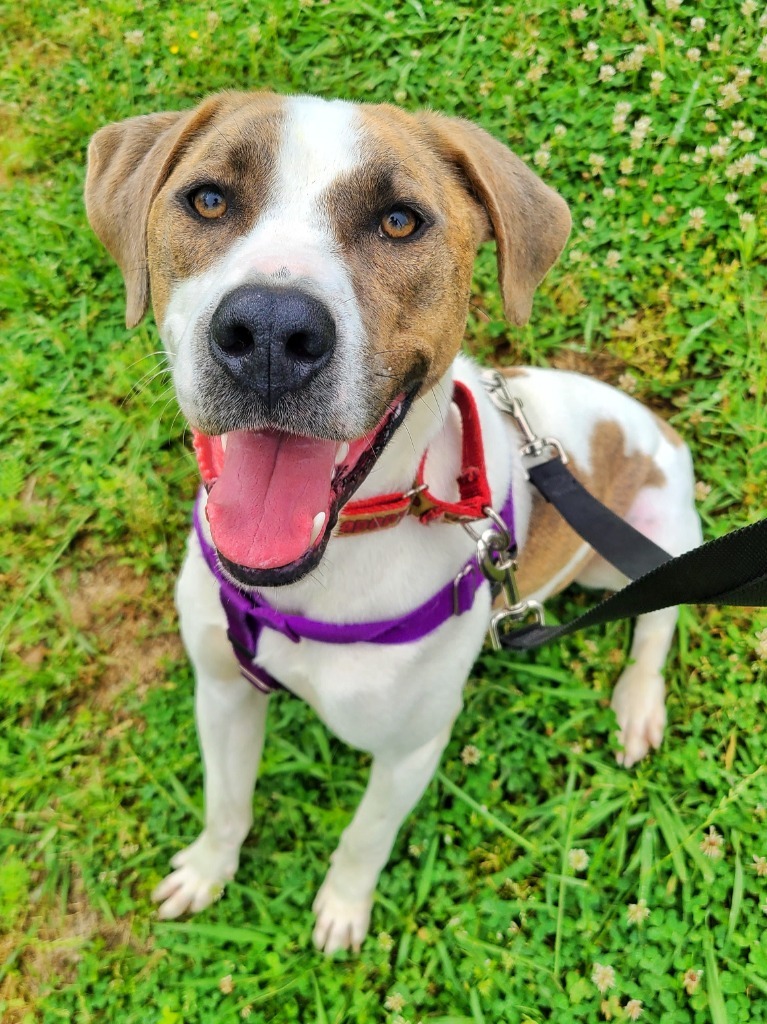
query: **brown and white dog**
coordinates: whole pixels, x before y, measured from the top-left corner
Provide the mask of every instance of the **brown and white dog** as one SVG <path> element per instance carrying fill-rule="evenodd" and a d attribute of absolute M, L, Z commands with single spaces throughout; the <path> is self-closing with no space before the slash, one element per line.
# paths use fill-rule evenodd
<path fill-rule="evenodd" d="M 332 622 L 366 622 L 398 616 L 418 606 L 454 576 L 472 553 L 473 540 L 456 525 L 405 519 L 392 529 L 343 537 L 333 527 L 339 506 L 350 497 L 337 482 L 354 477 L 357 498 L 410 488 L 424 452 L 431 491 L 454 500 L 460 461 L 460 421 L 450 398 L 455 379 L 466 382 L 478 405 L 494 507 L 513 489 L 522 592 L 541 600 L 573 581 L 592 587 L 618 589 L 626 580 L 582 543 L 531 490 L 520 462 L 518 429 L 492 405 L 480 383 L 478 368 L 460 354 L 476 246 L 494 237 L 505 311 L 516 325 L 528 320 L 534 291 L 565 245 L 571 221 L 565 202 L 498 141 L 468 122 L 426 113 L 312 98 L 228 92 L 211 97 L 191 111 L 137 117 L 101 128 L 90 145 L 86 200 L 92 226 L 124 272 L 128 327 L 140 322 L 151 300 L 183 413 L 196 430 L 223 438 L 224 466 L 208 500 L 213 542 L 229 575 L 245 587 L 256 587 L 277 610 Z M 257 663 L 308 703 L 340 738 L 374 756 L 368 788 L 337 849 L 315 903 L 315 944 L 326 952 L 360 946 L 368 927 L 374 888 L 401 825 L 435 771 L 462 703 L 462 688 L 486 635 L 491 601 L 485 586 L 470 609 L 417 642 L 399 645 L 299 643 L 267 629 L 259 645 Z M 165 919 L 206 907 L 234 874 L 252 818 L 252 796 L 263 744 L 268 698 L 243 679 L 229 643 L 218 588 L 193 534 L 176 593 L 182 631 L 197 676 L 196 712 L 205 770 L 205 828 L 197 840 L 173 858 L 174 870 L 153 893 Z M 670 428 L 632 399 L 596 381 L 571 373 L 529 368 L 513 371 L 513 387 L 535 427 L 563 442 L 576 472 L 593 492 L 661 546 L 675 555 L 700 543 L 689 452 Z M 674 632 L 675 608 L 639 618 L 628 664 L 612 697 L 626 766 L 660 744 L 665 723 L 663 665 Z M 405 412 L 403 425 L 382 448 L 374 441 L 393 410 Z"/>

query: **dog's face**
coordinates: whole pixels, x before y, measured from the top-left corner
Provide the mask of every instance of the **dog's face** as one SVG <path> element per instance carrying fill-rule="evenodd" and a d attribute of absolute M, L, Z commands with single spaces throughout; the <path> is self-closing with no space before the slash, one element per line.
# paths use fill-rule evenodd
<path fill-rule="evenodd" d="M 500 280 L 508 316 L 518 324 L 528 319 L 533 291 L 563 247 L 571 224 L 565 203 L 497 141 L 468 123 L 431 114 L 411 115 L 394 108 L 270 94 L 223 93 L 186 112 L 135 118 L 103 128 L 91 142 L 86 200 L 93 227 L 122 268 L 126 283 L 128 326 L 141 320 L 150 299 L 170 360 L 181 410 L 196 429 L 218 439 L 211 444 L 218 475 L 209 495 L 208 515 L 214 540 L 227 570 L 243 584 L 290 583 L 319 562 L 340 508 L 368 472 L 415 396 L 439 382 L 458 350 L 465 325 L 474 255 L 481 240 L 497 238 Z"/>

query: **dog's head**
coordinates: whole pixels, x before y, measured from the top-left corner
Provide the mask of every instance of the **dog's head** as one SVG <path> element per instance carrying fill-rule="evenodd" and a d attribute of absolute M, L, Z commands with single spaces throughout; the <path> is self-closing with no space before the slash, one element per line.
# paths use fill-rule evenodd
<path fill-rule="evenodd" d="M 191 111 L 138 117 L 104 127 L 91 140 L 85 201 L 92 226 L 122 270 L 127 290 L 127 326 L 137 325 L 151 302 L 172 367 L 180 407 L 194 428 L 215 438 L 219 475 L 209 495 L 208 514 L 214 541 L 229 572 L 244 584 L 263 585 L 295 580 L 319 562 L 340 508 L 368 472 L 415 396 L 439 382 L 458 351 L 466 320 L 474 256 L 479 243 L 493 236 L 497 244 L 499 279 L 508 318 L 519 325 L 529 318 L 533 292 L 563 248 L 571 223 L 565 202 L 505 147 L 471 123 L 430 113 L 408 114 L 396 108 L 299 97 L 228 92 L 211 97 Z"/>

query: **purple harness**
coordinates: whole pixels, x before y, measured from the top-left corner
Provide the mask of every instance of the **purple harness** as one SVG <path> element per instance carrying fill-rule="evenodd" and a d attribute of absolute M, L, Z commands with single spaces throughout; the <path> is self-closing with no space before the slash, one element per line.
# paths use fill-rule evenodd
<path fill-rule="evenodd" d="M 454 578 L 423 604 L 399 617 L 382 621 L 357 623 L 329 623 L 294 615 L 283 614 L 272 607 L 256 592 L 243 592 L 223 576 L 213 546 L 206 540 L 201 527 L 201 503 L 198 499 L 194 509 L 194 527 L 205 561 L 219 583 L 220 598 L 228 621 L 228 636 L 244 677 L 261 692 L 268 693 L 285 687 L 255 663 L 261 631 L 265 627 L 275 630 L 296 643 L 304 638 L 325 643 L 349 644 L 360 642 L 387 644 L 400 644 L 414 642 L 429 634 L 453 616 L 459 616 L 472 608 L 476 593 L 487 581 L 480 568 L 477 556 L 473 555 Z M 513 541 L 514 535 L 513 499 L 510 491 L 500 514 Z"/>

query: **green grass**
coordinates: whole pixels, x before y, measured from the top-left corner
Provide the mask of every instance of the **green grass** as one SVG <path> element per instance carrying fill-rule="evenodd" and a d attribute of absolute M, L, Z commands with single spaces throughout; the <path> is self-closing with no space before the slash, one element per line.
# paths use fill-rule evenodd
<path fill-rule="evenodd" d="M 581 20 L 554 2 L 465 6 L 449 1 L 216 3 L 214 13 L 190 3 L 40 1 L 4 5 L 0 69 L 3 238 L 0 512 L 3 584 L 0 767 L 0 1015 L 3 1021 L 156 1024 L 240 1020 L 342 1022 L 517 1022 L 624 1020 L 628 1000 L 642 1000 L 643 1020 L 677 1024 L 767 1022 L 767 876 L 767 788 L 764 612 L 685 610 L 669 671 L 669 725 L 663 750 L 629 773 L 617 767 L 608 697 L 627 647 L 627 629 L 619 625 L 522 658 L 486 654 L 479 662 L 441 771 L 402 833 L 375 903 L 371 934 L 360 956 L 327 960 L 310 949 L 311 903 L 331 851 L 365 785 L 366 759 L 334 742 L 299 702 L 277 698 L 241 872 L 222 902 L 187 923 L 157 923 L 147 893 L 199 827 L 201 774 L 192 719 L 192 679 L 175 634 L 171 592 L 196 484 L 195 465 L 161 367 L 152 323 L 125 332 L 120 276 L 87 228 L 81 198 L 86 140 L 102 123 L 140 112 L 187 106 L 220 87 L 262 87 L 427 106 L 475 119 L 529 160 L 570 201 L 575 225 L 570 247 L 539 293 L 531 326 L 515 331 L 502 321 L 490 250 L 479 259 L 466 346 L 480 357 L 578 367 L 626 387 L 669 417 L 694 448 L 707 536 L 759 519 L 767 483 L 765 333 L 767 27 L 741 3 L 595 3 Z M 596 963 L 614 968 L 614 985 L 602 997 L 591 979 Z M 719 858 L 706 858 L 700 845 L 711 826 L 723 838 Z M 643 114 L 651 118 L 648 136 L 632 150 L 630 132 Z M 572 594 L 550 611 L 571 616 L 585 599 Z M 628 907 L 645 899 L 649 917 L 630 925 Z M 614 123 L 616 103 L 632 104 L 624 125 Z M 690 970 L 703 972 L 691 995 L 682 984 Z M 571 850 L 585 850 L 589 865 L 572 868 Z M 472 744 L 480 763 L 466 766 L 460 754 Z M 589 41 L 600 47 L 595 61 L 582 57 Z"/>

